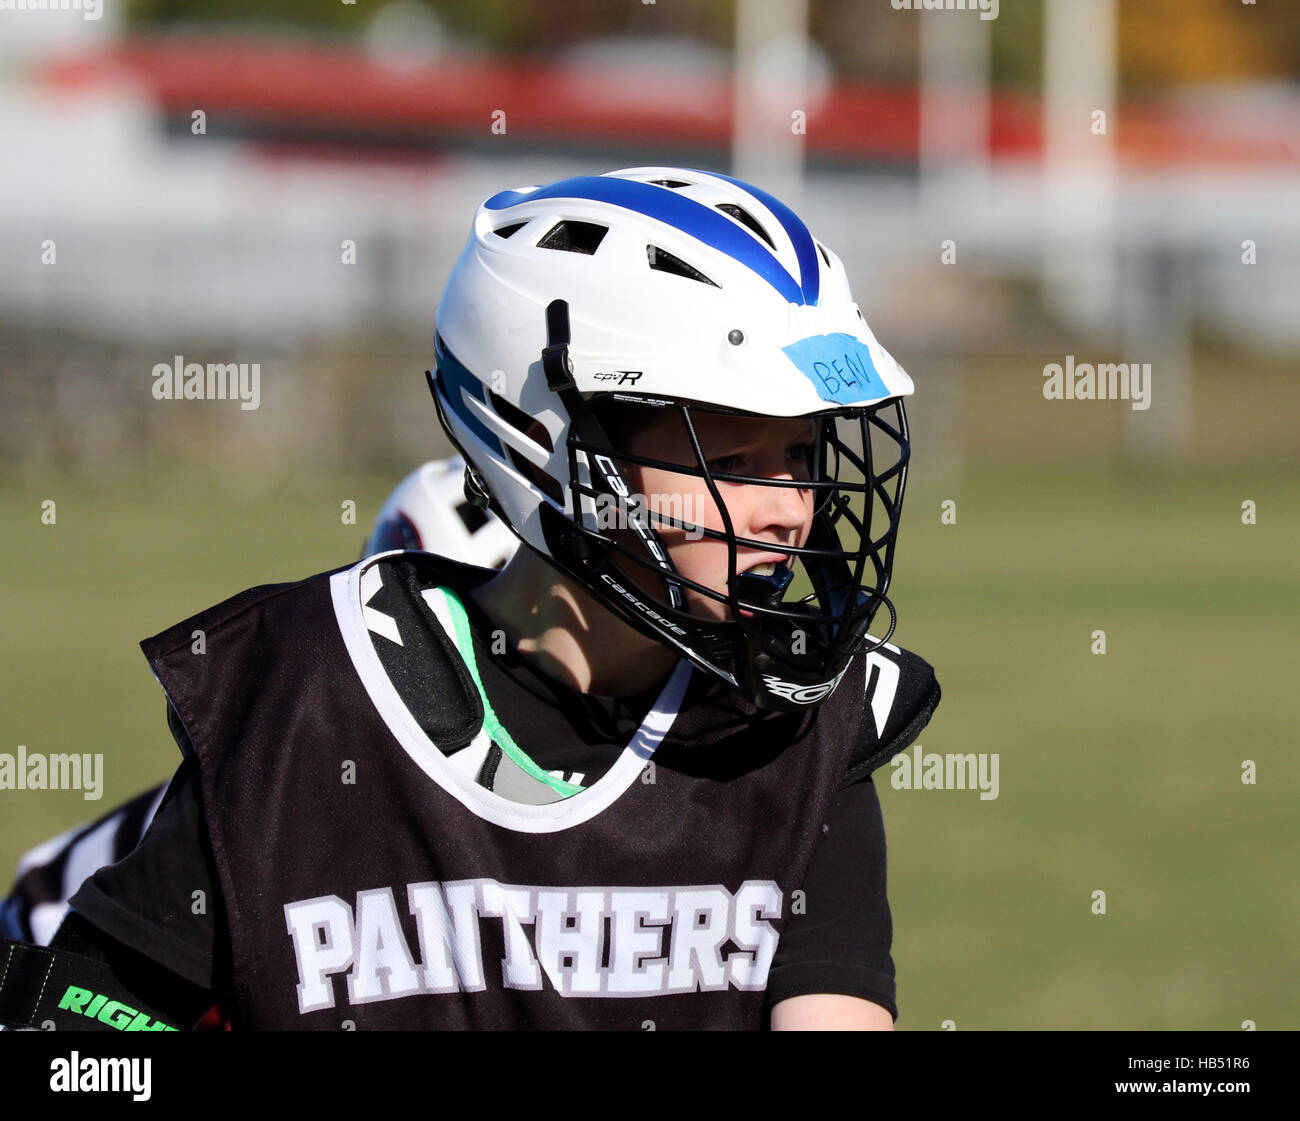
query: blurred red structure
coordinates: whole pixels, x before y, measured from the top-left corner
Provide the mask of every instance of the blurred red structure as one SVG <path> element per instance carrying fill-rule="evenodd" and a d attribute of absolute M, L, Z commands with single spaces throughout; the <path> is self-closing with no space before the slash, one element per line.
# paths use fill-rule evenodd
<path fill-rule="evenodd" d="M 613 96 L 593 96 L 593 84 L 573 65 L 447 58 L 415 69 L 391 69 L 355 49 L 250 39 L 154 40 L 136 38 L 105 52 L 52 63 L 41 77 L 59 87 L 82 86 L 125 75 L 150 93 L 165 113 L 187 117 L 195 107 L 237 119 L 248 134 L 291 129 L 372 143 L 420 138 L 429 146 L 484 137 L 495 110 L 507 110 L 510 136 L 550 143 L 579 140 L 584 143 L 662 141 L 725 151 L 730 145 L 734 93 L 730 82 L 711 75 L 691 78 L 686 91 L 676 76 L 671 98 L 661 97 L 654 78 L 643 71 L 628 73 L 626 87 Z M 840 84 L 833 86 L 823 104 L 809 118 L 809 155 L 849 161 L 891 162 L 915 159 L 920 111 L 916 88 Z M 1024 99 L 998 96 L 993 100 L 991 140 L 995 155 L 1034 154 L 1039 143 L 1036 108 Z M 689 94 L 690 110 L 683 111 L 683 93 Z"/>
<path fill-rule="evenodd" d="M 413 68 L 388 68 L 357 47 L 334 47 L 287 41 L 235 38 L 190 40 L 136 38 L 106 51 L 49 64 L 41 80 L 59 87 L 85 86 L 125 75 L 149 93 L 166 115 L 187 119 L 195 107 L 227 118 L 247 138 L 302 135 L 368 146 L 439 147 L 483 140 L 495 110 L 507 111 L 510 136 L 546 144 L 664 142 L 725 153 L 730 144 L 734 93 L 730 80 L 714 75 L 672 79 L 671 92 L 644 70 L 630 70 L 624 87 L 611 91 L 608 72 L 601 71 L 604 93 L 573 64 L 445 57 Z M 919 99 L 916 87 L 837 83 L 808 121 L 808 157 L 848 163 L 911 163 L 918 155 Z M 1164 105 L 1128 105 L 1119 119 L 1116 135 L 1120 160 L 1141 165 L 1295 163 L 1298 154 L 1294 138 L 1234 135 L 1220 125 L 1208 127 L 1200 115 Z M 994 92 L 990 103 L 991 157 L 1036 159 L 1042 146 L 1038 103 L 1027 96 Z"/>

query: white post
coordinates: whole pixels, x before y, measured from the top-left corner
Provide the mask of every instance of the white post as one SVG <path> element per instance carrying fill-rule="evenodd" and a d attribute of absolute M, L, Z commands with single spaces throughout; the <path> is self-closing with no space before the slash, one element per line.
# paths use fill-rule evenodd
<path fill-rule="evenodd" d="M 13 7 L 0 13 L 0 80 L 8 75 L 20 78 L 27 69 L 64 54 L 75 54 L 109 47 L 121 37 L 123 5 L 112 0 L 83 0 L 77 8 L 51 2 Z"/>
<path fill-rule="evenodd" d="M 804 146 L 798 113 L 811 117 L 809 63 L 807 0 L 736 0 L 735 108 L 733 126 L 732 174 L 743 180 L 756 183 L 797 211 L 802 201 Z"/>
<path fill-rule="evenodd" d="M 928 220 L 956 218 L 956 224 L 964 226 L 961 214 L 975 215 L 985 210 L 988 199 L 990 154 L 989 150 L 991 21 L 979 18 L 978 12 L 935 11 L 920 17 L 920 112 L 919 163 L 922 212 Z"/>
<path fill-rule="evenodd" d="M 1123 350 L 1114 360 L 1136 367 L 1150 365 L 1150 376 L 1144 391 L 1150 395 L 1145 408 L 1134 409 L 1131 403 L 1122 403 L 1126 452 L 1135 460 L 1146 461 L 1177 459 L 1187 454 L 1191 445 L 1193 410 L 1191 374 L 1193 363 L 1192 329 L 1194 313 L 1194 251 L 1182 246 L 1153 243 L 1127 254 L 1123 278 L 1121 317 Z"/>
<path fill-rule="evenodd" d="M 1113 333 L 1116 327 L 1115 204 L 1114 129 L 1117 125 L 1116 0 L 1045 0 L 1044 59 L 1044 231 L 1042 269 L 1045 300 L 1082 330 Z"/>

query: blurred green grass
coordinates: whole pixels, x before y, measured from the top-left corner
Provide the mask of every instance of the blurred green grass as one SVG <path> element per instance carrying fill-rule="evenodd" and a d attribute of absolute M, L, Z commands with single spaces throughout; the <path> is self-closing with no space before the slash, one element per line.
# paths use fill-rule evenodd
<path fill-rule="evenodd" d="M 298 579 L 354 561 L 394 478 L 313 478 L 269 489 L 238 475 L 220 481 L 194 471 L 94 484 L 54 475 L 39 484 L 0 491 L 0 514 L 7 538 L 0 581 L 0 610 L 7 622 L 0 634 L 0 655 L 7 670 L 0 715 L 6 753 L 25 743 L 30 752 L 103 752 L 106 786 L 101 800 L 87 801 L 80 792 L 0 792 L 0 878 L 8 878 L 19 854 L 48 834 L 107 811 L 112 805 L 172 774 L 181 756 L 165 724 L 165 702 L 138 644 L 143 639 L 250 586 Z M 41 524 L 41 503 L 55 501 L 56 524 Z M 345 524 L 343 502 L 356 503 L 355 524 Z"/>
<path fill-rule="evenodd" d="M 1249 1018 L 1262 1029 L 1300 1027 L 1295 979 L 1300 970 L 1294 697 L 1300 483 L 1253 468 L 1209 475 L 980 468 L 942 481 L 914 472 L 907 498 L 892 594 L 901 616 L 895 639 L 935 664 L 945 699 L 920 740 L 926 752 L 999 752 L 1001 796 L 985 802 L 975 792 L 892 789 L 889 767 L 877 772 L 889 843 L 889 881 L 903 1029 L 1034 1028 L 1238 1029 Z M 107 764 L 104 797 L 92 803 L 76 792 L 0 792 L 0 876 L 7 879 L 23 850 L 168 776 L 180 757 L 165 727 L 163 699 L 137 646 L 140 639 L 253 584 L 290 580 L 351 562 L 394 477 L 311 477 L 271 490 L 185 473 L 90 485 L 54 478 L 0 492 L 5 541 L 0 580 L 0 653 L 7 671 L 0 717 L 4 750 L 103 752 Z M 1259 525 L 1240 524 L 1242 499 L 1257 501 Z M 957 525 L 940 524 L 940 502 L 957 501 Z M 57 501 L 57 525 L 41 525 L 40 502 Z M 1258 785 L 1241 784 L 1242 760 L 1258 763 Z M 1106 631 L 1106 655 L 1089 652 L 1095 629 Z M 1090 913 L 1095 890 L 1106 891 L 1107 915 Z M 342 524 L 341 503 L 356 501 L 356 525 Z"/>
<path fill-rule="evenodd" d="M 1019 474 L 989 472 L 965 479 L 959 493 L 910 493 L 894 591 L 902 618 L 898 639 L 934 662 L 946 697 L 920 741 L 927 752 L 999 752 L 1001 790 L 992 802 L 970 792 L 892 789 L 888 769 L 877 773 L 887 827 L 902 1026 L 927 1029 L 952 1018 L 959 1028 L 1237 1028 L 1248 1018 L 1261 1028 L 1298 1027 L 1297 778 L 1294 690 L 1300 599 L 1296 594 L 1300 486 L 1256 471 L 1238 476 Z M 957 499 L 957 525 L 939 524 L 943 498 Z M 1257 501 L 1259 524 L 1241 525 L 1241 500 Z M 1245 758 L 1258 764 L 1258 785 L 1240 782 Z M 1107 915 L 1090 914 L 1094 890 L 1106 891 Z M 1106 631 L 1107 654 L 1091 654 L 1093 630 Z"/>

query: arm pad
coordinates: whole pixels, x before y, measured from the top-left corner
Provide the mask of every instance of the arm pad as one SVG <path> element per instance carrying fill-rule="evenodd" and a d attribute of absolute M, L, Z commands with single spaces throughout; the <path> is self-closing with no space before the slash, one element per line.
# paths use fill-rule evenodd
<path fill-rule="evenodd" d="M 176 1031 L 180 1027 L 126 988 L 107 963 L 66 950 L 7 940 L 0 947 L 0 1021 L 12 1028 L 39 1028 L 52 1026 L 56 1030 Z"/>

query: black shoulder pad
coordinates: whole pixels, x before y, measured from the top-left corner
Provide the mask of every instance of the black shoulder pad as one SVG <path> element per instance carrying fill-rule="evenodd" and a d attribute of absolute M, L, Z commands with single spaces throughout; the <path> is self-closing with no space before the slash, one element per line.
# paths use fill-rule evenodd
<path fill-rule="evenodd" d="M 410 688 L 407 702 L 420 725 L 443 754 L 450 755 L 470 744 L 483 724 L 484 712 L 480 694 L 454 641 L 432 617 L 422 615 L 418 619 L 425 656 L 421 663 L 431 675 L 421 682 L 421 688 Z M 493 576 L 495 572 L 415 552 L 407 552 L 384 562 L 396 568 L 398 578 L 405 580 L 413 603 L 419 601 L 423 590 L 445 584 L 460 592 L 486 576 Z"/>
<path fill-rule="evenodd" d="M 61 1030 L 176 1031 L 180 1029 L 159 1016 L 156 1009 L 142 1006 L 140 998 L 127 990 L 106 963 L 73 952 L 14 941 L 0 942 L 0 1022 L 13 1029 L 50 1028 Z"/>
<path fill-rule="evenodd" d="M 941 698 L 941 692 L 932 666 L 916 654 L 887 643 L 867 656 L 865 696 L 858 743 L 843 781 L 847 784 L 863 779 L 910 746 L 928 723 Z"/>

